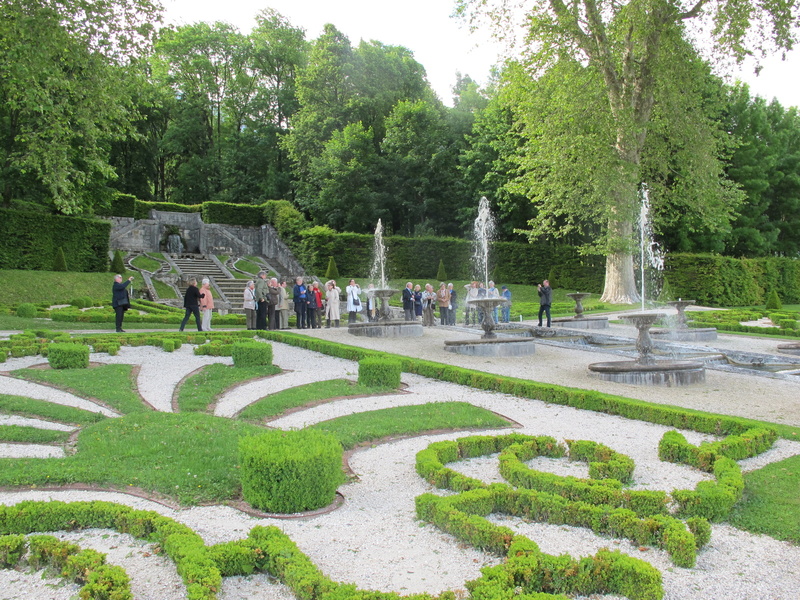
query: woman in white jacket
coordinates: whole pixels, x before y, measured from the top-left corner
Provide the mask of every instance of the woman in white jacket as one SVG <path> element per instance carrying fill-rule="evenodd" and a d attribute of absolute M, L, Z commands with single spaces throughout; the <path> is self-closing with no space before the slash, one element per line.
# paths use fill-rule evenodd
<path fill-rule="evenodd" d="M 247 330 L 255 330 L 256 326 L 256 307 L 255 284 L 253 280 L 249 280 L 243 292 L 243 306 L 246 318 L 246 326 Z"/>
<path fill-rule="evenodd" d="M 361 294 L 361 289 L 355 281 L 354 279 L 351 279 L 348 286 L 346 287 L 348 319 L 348 324 L 356 322 L 356 314 L 362 310 L 362 305 L 360 296 Z"/>
<path fill-rule="evenodd" d="M 332 321 L 335 327 L 339 327 L 340 321 L 340 288 L 336 286 L 336 282 L 334 280 L 330 280 L 325 285 L 325 306 L 326 328 L 330 328 Z"/>

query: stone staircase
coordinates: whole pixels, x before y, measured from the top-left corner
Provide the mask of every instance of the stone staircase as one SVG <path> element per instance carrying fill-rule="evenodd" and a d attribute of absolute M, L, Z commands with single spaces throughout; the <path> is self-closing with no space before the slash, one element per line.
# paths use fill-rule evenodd
<path fill-rule="evenodd" d="M 184 257 L 171 260 L 181 272 L 181 276 L 178 286 L 182 295 L 188 286 L 188 278 L 196 277 L 199 287 L 203 278 L 209 278 L 212 283 L 212 288 L 215 292 L 215 302 L 228 302 L 231 312 L 242 314 L 243 292 L 247 280 L 233 278 L 229 271 L 216 260 L 199 255 L 191 258 Z"/>

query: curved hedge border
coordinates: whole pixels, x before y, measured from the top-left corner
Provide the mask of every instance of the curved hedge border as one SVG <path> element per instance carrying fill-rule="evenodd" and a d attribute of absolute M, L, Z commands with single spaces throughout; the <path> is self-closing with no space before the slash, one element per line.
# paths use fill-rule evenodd
<path fill-rule="evenodd" d="M 0 536 L 0 568 L 14 568 L 22 561 L 26 551 L 31 550 L 26 563 L 37 569 L 47 566 L 53 567 L 62 577 L 83 585 L 79 592 L 80 598 L 94 599 L 133 600 L 128 576 L 122 567 L 105 564 L 106 555 L 90 549 L 82 550 L 78 545 L 61 540 L 49 535 L 36 535 L 26 539 L 23 535 Z"/>
<path fill-rule="evenodd" d="M 665 514 L 666 496 L 663 492 L 623 492 L 619 480 L 588 480 L 537 472 L 523 464 L 536 456 L 560 457 L 566 453 L 550 436 L 518 436 L 497 436 L 493 448 L 485 436 L 461 438 L 452 442 L 436 442 L 417 454 L 417 472 L 427 480 L 443 488 L 463 492 L 456 496 L 441 497 L 429 494 L 417 498 L 418 517 L 433 523 L 463 540 L 475 542 L 472 538 L 479 531 L 480 546 L 501 553 L 507 553 L 509 540 L 497 527 L 485 520 L 463 524 L 463 515 L 456 515 L 453 511 L 481 517 L 498 512 L 549 523 L 586 527 L 598 533 L 627 538 L 639 544 L 654 545 L 665 549 L 675 564 L 682 567 L 694 567 L 697 550 L 707 543 L 710 533 L 709 524 L 700 518 L 690 522 L 688 531 L 682 522 Z M 487 485 L 469 478 L 466 483 L 456 474 L 443 477 L 444 472 L 455 473 L 443 464 L 462 458 L 478 456 L 481 447 L 493 453 L 501 446 L 500 471 L 510 484 L 522 488 L 515 489 L 505 484 Z M 640 514 L 622 506 L 629 494 L 643 495 L 646 500 L 635 502 Z M 530 480 L 528 474 L 547 476 Z M 614 590 L 596 589 L 594 593 Z M 445 482 L 456 485 L 440 485 Z"/>

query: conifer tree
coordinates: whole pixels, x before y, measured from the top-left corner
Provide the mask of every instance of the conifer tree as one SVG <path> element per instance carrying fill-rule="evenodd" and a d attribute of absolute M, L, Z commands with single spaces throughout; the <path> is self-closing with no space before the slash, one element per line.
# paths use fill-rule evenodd
<path fill-rule="evenodd" d="M 59 247 L 54 258 L 53 271 L 62 272 L 68 271 L 65 254 L 62 247 Z"/>
<path fill-rule="evenodd" d="M 337 279 L 339 278 L 339 274 L 335 260 L 333 256 L 330 256 L 328 266 L 325 275 L 326 280 Z"/>
<path fill-rule="evenodd" d="M 436 279 L 440 282 L 444 282 L 447 278 L 447 274 L 444 266 L 443 259 L 440 259 L 438 270 L 436 275 Z"/>
<path fill-rule="evenodd" d="M 122 256 L 119 250 L 115 250 L 114 257 L 111 263 L 110 271 L 116 274 L 120 274 L 124 276 L 126 269 L 123 260 Z"/>

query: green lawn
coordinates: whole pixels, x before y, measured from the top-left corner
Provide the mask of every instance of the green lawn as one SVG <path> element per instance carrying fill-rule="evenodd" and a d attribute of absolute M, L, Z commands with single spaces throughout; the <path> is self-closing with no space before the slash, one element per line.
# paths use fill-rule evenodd
<path fill-rule="evenodd" d="M 14 371 L 13 375 L 32 381 L 48 383 L 82 397 L 102 400 L 113 409 L 123 414 L 152 410 L 143 403 L 136 390 L 136 384 L 132 375 L 133 365 L 113 364 L 99 366 L 88 369 L 21 369 Z"/>
<path fill-rule="evenodd" d="M 53 304 L 68 303 L 70 299 L 85 296 L 98 300 L 110 300 L 114 281 L 112 273 L 88 273 L 14 270 L 0 270 L 0 304 L 15 304 L 25 302 L 49 302 Z M 135 272 L 126 272 L 123 277 L 135 276 L 133 287 L 140 287 L 144 284 L 141 275 Z"/>
<path fill-rule="evenodd" d="M 788 541 L 795 544 L 800 544 L 800 456 L 794 456 L 751 472 L 745 475 L 745 488 L 743 498 L 734 508 L 728 521 L 733 525 L 750 532 L 766 534 L 777 539 Z"/>
<path fill-rule="evenodd" d="M 0 394 L 0 414 L 14 415 L 55 421 L 68 424 L 85 425 L 97 422 L 108 418 L 100 413 L 40 400 L 17 396 Z"/>
<path fill-rule="evenodd" d="M 281 369 L 276 366 L 242 368 L 216 363 L 204 367 L 199 371 L 186 379 L 178 388 L 177 399 L 179 410 L 183 412 L 202 412 L 229 388 L 247 381 L 280 373 Z"/>
<path fill-rule="evenodd" d="M 311 383 L 287 389 L 265 397 L 249 405 L 237 417 L 245 420 L 260 421 L 264 419 L 275 417 L 290 409 L 299 407 L 336 398 L 370 395 L 387 392 L 386 389 L 369 387 L 347 379 L 337 379 Z"/>

